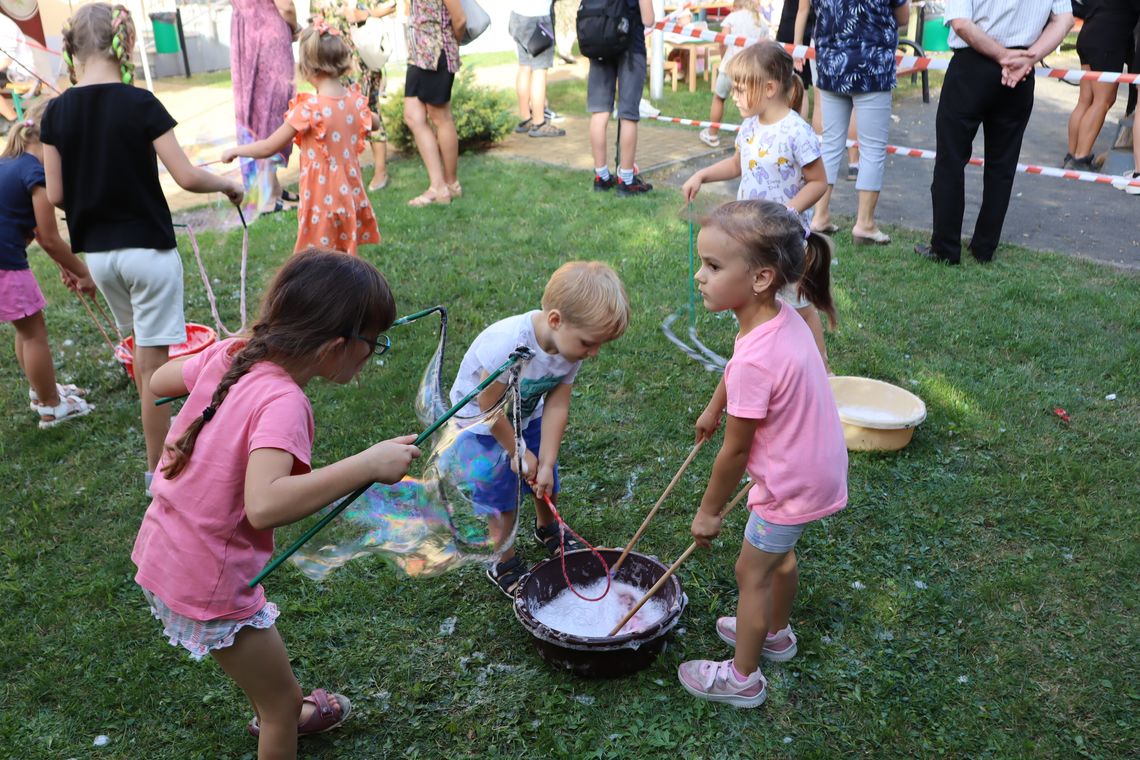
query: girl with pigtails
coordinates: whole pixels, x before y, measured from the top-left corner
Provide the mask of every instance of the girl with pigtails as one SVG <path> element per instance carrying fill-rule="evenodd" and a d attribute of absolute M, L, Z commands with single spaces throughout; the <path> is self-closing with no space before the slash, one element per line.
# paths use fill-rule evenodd
<path fill-rule="evenodd" d="M 132 86 L 131 51 L 135 43 L 135 28 L 129 12 L 124 6 L 93 3 L 80 7 L 69 20 L 63 34 L 64 56 L 73 86 L 48 104 L 40 127 L 47 196 L 54 205 L 65 210 L 73 251 L 84 253 L 94 282 L 107 300 L 120 333 L 133 333 L 135 382 L 139 392 L 146 456 L 145 482 L 147 491 L 169 426 L 170 409 L 155 404 L 149 381 L 156 369 L 167 361 L 169 347 L 185 341 L 182 266 L 176 244 L 170 212 L 160 187 L 156 156 L 183 189 L 200 193 L 222 192 L 235 204 L 242 200 L 243 186 L 192 165 L 172 132 L 176 122 L 151 92 Z"/>
<path fill-rule="evenodd" d="M 210 655 L 244 692 L 255 713 L 246 730 L 258 739 L 258 759 L 296 758 L 298 736 L 323 732 L 339 726 L 352 712 L 348 698 L 319 688 L 304 698 L 275 623 L 279 611 L 260 585 L 247 586 L 273 553 L 275 527 L 294 523 L 369 482 L 399 482 L 418 453 L 413 434 L 377 443 L 357 454 L 315 470 L 310 464 L 315 421 L 304 387 L 317 376 L 341 385 L 351 382 L 375 352 L 383 352 L 389 344 L 382 331 L 392 325 L 396 314 L 394 299 L 380 271 L 360 258 L 313 248 L 291 257 L 275 276 L 248 336 L 222 341 L 191 357 L 172 360 L 152 375 L 152 392 L 162 395 L 189 394 L 170 431 L 160 469 L 154 480 L 154 498 L 145 514 L 131 556 L 138 569 L 135 578 L 170 644 L 184 648 L 195 661 Z"/>

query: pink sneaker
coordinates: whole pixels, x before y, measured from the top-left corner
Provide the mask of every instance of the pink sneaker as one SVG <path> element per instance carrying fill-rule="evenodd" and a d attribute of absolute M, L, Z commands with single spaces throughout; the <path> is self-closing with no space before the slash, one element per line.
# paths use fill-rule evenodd
<path fill-rule="evenodd" d="M 790 625 L 775 633 L 769 633 L 762 651 L 762 657 L 774 662 L 786 662 L 792 659 L 797 653 L 797 639 Z M 728 644 L 735 646 L 736 642 L 736 617 L 719 617 L 716 622 L 716 630 L 719 637 Z"/>
<path fill-rule="evenodd" d="M 766 680 L 759 669 L 742 681 L 737 678 L 732 665 L 732 659 L 721 662 L 698 660 L 683 662 L 678 669 L 678 677 L 681 684 L 691 695 L 711 701 L 727 703 L 737 707 L 757 707 L 766 701 Z"/>

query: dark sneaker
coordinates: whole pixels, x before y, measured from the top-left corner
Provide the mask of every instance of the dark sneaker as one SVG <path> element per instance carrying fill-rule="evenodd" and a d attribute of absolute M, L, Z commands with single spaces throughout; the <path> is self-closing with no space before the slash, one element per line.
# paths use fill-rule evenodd
<path fill-rule="evenodd" d="M 914 247 L 914 252 L 921 257 L 932 261 L 944 263 L 951 265 L 958 265 L 960 261 L 944 258 L 936 253 L 930 245 L 924 244 L 916 244 Z"/>
<path fill-rule="evenodd" d="M 605 180 L 601 179 L 595 172 L 593 180 L 593 190 L 597 192 L 608 191 L 616 185 L 618 181 L 616 175 L 611 174 L 609 178 Z"/>
<path fill-rule="evenodd" d="M 528 133 L 531 129 L 533 124 L 532 119 L 528 118 L 528 119 L 518 122 L 518 123 L 514 130 L 517 133 Z"/>
<path fill-rule="evenodd" d="M 622 182 L 619 177 L 617 184 L 617 194 L 620 196 L 629 196 L 643 194 L 651 191 L 653 186 L 642 179 L 640 175 L 635 174 L 632 181 L 629 184 Z"/>
<path fill-rule="evenodd" d="M 528 132 L 528 136 L 533 138 L 556 137 L 561 137 L 566 135 L 566 130 L 556 127 L 548 121 L 544 121 L 543 123 L 532 126 Z"/>
<path fill-rule="evenodd" d="M 506 561 L 487 568 L 486 575 L 506 596 L 513 599 L 523 578 L 527 575 L 528 571 L 520 557 L 517 554 Z"/>
<path fill-rule="evenodd" d="M 1063 168 L 1067 170 L 1090 172 L 1095 171 L 1094 162 L 1095 156 L 1092 154 L 1082 157 L 1072 157 L 1065 163 Z"/>
<path fill-rule="evenodd" d="M 568 531 L 565 534 L 564 538 L 560 537 L 559 526 L 557 522 L 540 528 L 535 522 L 534 537 L 545 549 L 550 557 L 556 557 L 564 551 L 570 552 L 585 548 L 585 545 L 581 542 Z"/>

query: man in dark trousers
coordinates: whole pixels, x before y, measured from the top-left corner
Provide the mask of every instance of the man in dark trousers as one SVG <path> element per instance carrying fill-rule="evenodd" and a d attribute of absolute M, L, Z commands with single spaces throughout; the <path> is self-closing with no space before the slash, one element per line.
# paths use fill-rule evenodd
<path fill-rule="evenodd" d="M 936 121 L 937 154 L 931 188 L 933 219 L 931 244 L 914 246 L 916 253 L 929 259 L 957 265 L 961 256 L 961 232 L 964 208 L 964 168 L 971 155 L 972 143 L 980 125 L 984 128 L 984 155 L 983 196 L 969 251 L 980 263 L 990 262 L 999 244 L 1024 133 L 1032 109 L 1034 89 L 1033 65 L 1055 50 L 1073 24 L 1070 0 L 947 0 L 943 21 L 950 26 L 949 42 L 954 51 L 940 96 Z"/>

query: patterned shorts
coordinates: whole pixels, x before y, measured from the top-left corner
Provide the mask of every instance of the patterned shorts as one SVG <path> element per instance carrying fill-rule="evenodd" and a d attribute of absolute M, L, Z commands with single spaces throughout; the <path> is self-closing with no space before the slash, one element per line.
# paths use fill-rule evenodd
<path fill-rule="evenodd" d="M 258 629 L 267 629 L 273 626 L 279 614 L 277 606 L 269 601 L 250 617 L 243 619 L 219 619 L 207 621 L 198 621 L 174 612 L 160 599 L 147 589 L 141 589 L 155 618 L 163 623 L 165 635 L 171 645 L 184 647 L 195 661 L 203 660 L 211 651 L 232 646 L 238 631 L 248 626 Z"/>
<path fill-rule="evenodd" d="M 783 525 L 771 523 L 762 519 L 756 512 L 752 512 L 745 529 L 745 539 L 753 546 L 763 552 L 774 554 L 781 554 L 791 551 L 809 523 L 794 525 Z"/>

